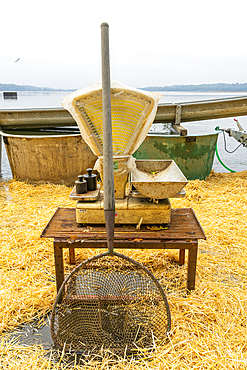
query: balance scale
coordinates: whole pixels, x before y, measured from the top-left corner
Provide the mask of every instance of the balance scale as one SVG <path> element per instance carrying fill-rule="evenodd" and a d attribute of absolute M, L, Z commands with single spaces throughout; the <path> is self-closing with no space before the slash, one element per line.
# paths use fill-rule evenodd
<path fill-rule="evenodd" d="M 113 152 L 114 183 L 115 191 L 115 224 L 170 224 L 171 206 L 169 198 L 178 197 L 183 197 L 185 193 L 183 188 L 187 184 L 187 180 L 173 160 L 136 160 L 132 155 L 138 148 L 144 140 L 153 122 L 161 95 L 127 87 L 111 79 L 111 105 Z M 94 166 L 103 181 L 103 125 L 102 102 L 102 87 L 99 83 L 77 91 L 66 97 L 62 104 L 72 115 L 77 123 L 84 140 L 98 158 Z M 78 224 L 105 224 L 103 198 L 104 184 L 96 184 L 94 189 L 84 193 L 78 194 L 76 185 L 70 195 L 70 199 L 76 200 L 76 220 Z M 90 170 L 88 177 L 92 176 Z"/>

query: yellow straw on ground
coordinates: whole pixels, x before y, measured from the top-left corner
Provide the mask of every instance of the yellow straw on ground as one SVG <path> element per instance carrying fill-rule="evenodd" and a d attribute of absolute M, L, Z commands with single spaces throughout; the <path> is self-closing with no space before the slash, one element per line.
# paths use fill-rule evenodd
<path fill-rule="evenodd" d="M 69 368 L 85 369 L 158 369 L 247 369 L 247 363 L 247 232 L 247 171 L 233 174 L 217 174 L 213 172 L 206 181 L 190 181 L 186 187 L 186 198 L 170 200 L 173 208 L 188 207 L 193 208 L 207 236 L 207 240 L 199 241 L 199 249 L 196 280 L 196 289 L 191 295 L 186 295 L 186 266 L 178 266 L 178 251 L 148 250 L 125 250 L 124 254 L 128 255 L 151 270 L 164 286 L 170 306 L 172 319 L 172 330 L 166 344 L 157 348 L 152 355 L 148 354 L 146 360 L 118 361 L 108 358 L 97 359 L 81 366 L 73 365 Z M 71 189 L 63 186 L 49 184 L 36 186 L 16 181 L 1 183 L 0 204 L 0 329 L 2 334 L 15 328 L 21 323 L 30 321 L 50 311 L 56 295 L 54 276 L 54 267 L 52 239 L 40 239 L 41 232 L 57 207 L 75 207 L 75 202 L 68 200 Z M 62 361 L 53 363 L 42 347 L 33 346 L 25 347 L 15 342 L 7 343 L 3 337 L 0 347 L 0 368 L 17 369 L 55 369 L 62 368 Z M 76 263 L 98 253 L 100 250 L 76 250 Z M 70 267 L 67 263 L 65 267 L 68 273 Z M 69 258 L 65 252 L 66 263 Z"/>

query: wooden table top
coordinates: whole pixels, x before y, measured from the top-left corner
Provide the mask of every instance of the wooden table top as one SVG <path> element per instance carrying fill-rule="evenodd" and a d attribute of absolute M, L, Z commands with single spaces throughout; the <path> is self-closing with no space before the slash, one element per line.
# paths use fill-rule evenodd
<path fill-rule="evenodd" d="M 189 240 L 206 239 L 205 234 L 192 208 L 175 208 L 171 210 L 171 222 L 169 227 L 163 225 L 141 225 L 140 230 L 137 230 L 135 225 L 115 225 L 114 232 L 114 240 L 130 240 L 141 239 L 145 241 L 152 240 Z M 76 220 L 76 208 L 61 208 L 59 207 L 54 214 L 42 232 L 41 237 L 47 238 L 64 239 L 68 240 L 74 238 L 87 240 L 91 239 L 96 240 L 106 240 L 106 230 L 105 225 L 92 225 L 79 226 Z M 160 226 L 165 228 L 158 230 L 149 230 L 154 226 L 158 229 Z"/>

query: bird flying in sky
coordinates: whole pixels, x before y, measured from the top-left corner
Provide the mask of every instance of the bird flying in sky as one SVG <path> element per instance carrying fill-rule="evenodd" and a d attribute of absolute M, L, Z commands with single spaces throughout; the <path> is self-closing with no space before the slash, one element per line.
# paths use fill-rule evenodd
<path fill-rule="evenodd" d="M 14 63 L 18 62 L 20 59 L 19 57 L 18 59 L 14 61 Z"/>

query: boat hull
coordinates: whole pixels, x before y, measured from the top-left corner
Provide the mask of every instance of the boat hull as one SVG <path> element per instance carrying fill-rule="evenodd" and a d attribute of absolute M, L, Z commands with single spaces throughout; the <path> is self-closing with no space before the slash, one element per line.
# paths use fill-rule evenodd
<path fill-rule="evenodd" d="M 9 135 L 3 137 L 13 177 L 15 179 L 21 181 L 27 181 L 33 183 L 45 183 L 49 182 L 57 184 L 63 184 L 69 186 L 73 185 L 77 179 L 78 175 L 86 173 L 87 168 L 93 167 L 97 158 L 83 139 L 80 134 L 76 135 L 72 135 L 56 136 L 40 136 L 36 137 Z"/>
<path fill-rule="evenodd" d="M 80 134 L 73 133 L 59 136 L 55 132 L 51 135 L 45 134 L 45 130 L 42 134 L 35 135 L 39 130 L 35 130 L 29 135 L 23 134 L 20 130 L 19 135 L 3 133 L 3 137 L 9 161 L 13 176 L 16 180 L 27 181 L 33 183 L 42 183 L 49 182 L 57 184 L 73 185 L 79 174 L 85 174 L 88 167 L 93 167 L 97 158 L 93 153 Z M 200 179 L 204 179 L 211 173 L 215 153 L 215 149 L 218 137 L 218 133 L 213 134 L 206 134 L 186 137 L 169 135 L 148 135 L 133 156 L 138 159 L 163 159 L 174 160 L 184 175 L 189 180 Z"/>
<path fill-rule="evenodd" d="M 213 134 L 189 135 L 185 137 L 172 135 L 148 135 L 138 149 L 133 155 L 136 159 L 173 159 L 175 162 L 188 180 L 202 179 L 206 179 L 211 172 L 214 158 L 218 135 L 218 133 Z"/>

